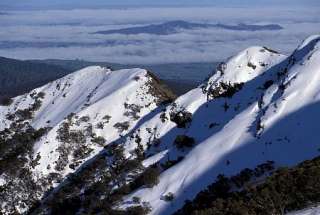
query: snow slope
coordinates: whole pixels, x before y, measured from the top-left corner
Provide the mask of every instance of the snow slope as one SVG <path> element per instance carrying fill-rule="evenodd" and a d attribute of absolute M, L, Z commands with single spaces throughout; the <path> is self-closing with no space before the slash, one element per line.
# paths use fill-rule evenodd
<path fill-rule="evenodd" d="M 44 113 L 49 112 L 53 112 L 54 116 L 44 116 L 41 114 L 36 115 L 34 125 L 41 126 L 47 120 L 51 118 L 59 120 L 59 123 L 55 125 L 48 135 L 35 145 L 35 154 L 39 154 L 41 157 L 35 170 L 48 175 L 47 166 L 56 162 L 59 157 L 58 149 L 62 142 L 56 141 L 58 130 L 65 121 L 60 119 L 62 115 L 67 116 L 66 112 L 75 114 L 70 124 L 70 130 L 84 131 L 91 127 L 95 136 L 104 138 L 107 142 L 111 142 L 124 135 L 134 127 L 139 119 L 149 113 L 157 107 L 154 96 L 147 94 L 148 90 L 148 84 L 149 78 L 145 70 L 135 69 L 133 70 L 123 70 L 111 72 L 106 75 L 99 72 L 97 76 L 92 76 L 91 72 L 86 73 L 86 70 L 81 71 L 89 75 L 81 77 L 82 74 L 74 74 L 76 78 L 80 78 L 81 81 L 74 80 L 77 84 L 70 84 L 76 89 L 72 90 L 76 96 L 71 96 L 71 100 L 66 104 L 61 104 L 64 108 L 60 111 L 53 111 L 56 107 L 50 106 L 44 109 Z M 86 140 L 85 146 L 90 147 L 93 151 L 89 154 L 94 155 L 100 151 L 104 145 L 94 144 L 90 140 Z M 128 122 L 127 129 L 120 131 L 114 126 L 118 123 Z M 63 175 L 69 173 L 73 169 L 66 167 L 66 171 Z M 135 105 L 135 110 L 128 108 L 129 105 Z M 139 78 L 139 81 L 133 80 Z"/>
<path fill-rule="evenodd" d="M 129 195 L 119 207 L 121 208 L 133 205 L 131 198 L 135 196 L 140 197 L 142 202 L 149 202 L 152 208 L 151 214 L 171 214 L 181 207 L 186 199 L 191 199 L 214 180 L 218 174 L 233 175 L 245 168 L 252 168 L 269 160 L 275 161 L 276 166 L 290 166 L 307 159 L 313 158 L 319 154 L 319 136 L 317 132 L 320 128 L 319 123 L 315 123 L 315 117 L 320 115 L 319 101 L 320 97 L 320 36 L 313 36 L 305 40 L 288 58 L 269 49 L 261 47 L 250 48 L 229 59 L 226 63 L 220 65 L 214 75 L 204 84 L 198 88 L 178 98 L 164 113 L 160 113 L 152 119 L 141 126 L 137 132 L 146 148 L 151 139 L 157 139 L 161 142 L 160 146 L 155 146 L 148 150 L 149 158 L 143 162 L 146 166 L 157 162 L 164 163 L 170 160 L 175 160 L 180 156 L 184 156 L 183 160 L 163 172 L 160 176 L 159 184 L 151 188 L 141 188 Z M 173 113 L 180 113 L 181 110 L 192 113 L 192 121 L 184 128 L 169 120 Z M 178 149 L 174 144 L 175 137 L 182 134 L 194 138 L 196 143 L 193 148 Z M 135 143 L 134 138 L 128 138 L 126 142 L 126 149 L 134 148 Z M 168 193 L 173 193 L 174 199 L 170 202 L 163 200 Z M 155 131 L 151 135 L 145 132 L 148 128 Z"/>
<path fill-rule="evenodd" d="M 306 209 L 294 212 L 287 214 L 288 215 L 316 215 L 320 214 L 320 206 L 316 206 L 318 207 L 313 207 Z"/>
<path fill-rule="evenodd" d="M 27 124 L 36 129 L 49 128 L 48 132 L 33 146 L 32 154 L 27 159 L 26 166 L 36 184 L 40 184 L 44 181 L 48 182 L 41 189 L 33 191 L 40 197 L 46 189 L 57 185 L 66 175 L 75 171 L 85 162 L 102 150 L 104 146 L 126 134 L 149 114 L 156 113 L 162 102 L 173 99 L 174 95 L 163 87 L 159 81 L 148 71 L 141 69 L 132 69 L 113 71 L 102 67 L 94 66 L 78 71 L 34 90 L 27 94 L 14 98 L 12 105 L 0 107 L 0 131 L 4 133 L 4 138 L 10 138 L 16 131 L 27 130 Z M 26 195 L 9 191 L 17 202 L 15 208 L 22 213 L 29 207 L 22 202 L 28 198 L 30 190 L 25 191 Z M 23 178 L 15 178 L 4 170 L 0 170 L 1 185 L 5 187 L 14 178 L 17 184 L 11 188 L 23 186 Z M 2 209 L 6 203 L 4 199 Z"/>

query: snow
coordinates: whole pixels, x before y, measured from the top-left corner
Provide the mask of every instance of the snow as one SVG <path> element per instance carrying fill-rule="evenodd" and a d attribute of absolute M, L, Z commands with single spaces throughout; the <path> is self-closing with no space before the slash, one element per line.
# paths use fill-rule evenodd
<path fill-rule="evenodd" d="M 4 179 L 0 177 L 0 186 L 2 186 L 6 183 L 5 179 Z"/>
<path fill-rule="evenodd" d="M 63 123 L 68 122 L 67 116 L 74 114 L 70 127 L 70 131 L 78 131 L 82 132 L 89 127 L 92 126 L 93 133 L 98 137 L 103 137 L 106 141 L 104 145 L 100 145 L 91 141 L 90 137 L 86 138 L 86 142 L 82 145 L 92 151 L 84 158 L 76 161 L 83 163 L 96 155 L 102 150 L 104 146 L 116 140 L 130 132 L 144 116 L 155 110 L 158 106 L 155 101 L 157 98 L 149 93 L 151 77 L 146 70 L 140 69 L 127 69 L 114 71 L 98 66 L 91 66 L 66 76 L 58 80 L 54 81 L 27 94 L 14 98 L 13 104 L 7 107 L 0 107 L 0 120 L 5 123 L 0 123 L 0 130 L 10 126 L 11 121 L 6 119 L 7 113 L 15 113 L 16 110 L 28 108 L 34 101 L 30 95 L 41 92 L 44 92 L 44 97 L 41 101 L 41 107 L 35 111 L 33 119 L 28 120 L 33 127 L 37 128 L 48 127 L 53 128 L 34 145 L 34 158 L 40 155 L 38 163 L 32 171 L 35 178 L 40 179 L 52 173 L 57 172 L 63 177 L 76 170 L 71 169 L 69 165 L 75 162 L 73 154 L 77 149 L 81 147 L 80 143 L 74 146 L 68 153 L 67 161 L 61 172 L 55 169 L 56 163 L 59 159 L 61 154 L 58 147 L 71 147 L 61 142 L 57 139 L 59 129 Z M 124 104 L 133 104 L 139 107 L 135 116 L 125 113 L 130 111 Z M 128 122 L 128 129 L 121 132 L 113 125 L 120 122 Z M 85 122 L 78 122 L 81 117 L 86 117 L 89 119 Z M 98 124 L 103 122 L 104 126 L 99 128 Z M 111 117 L 106 120 L 106 116 Z"/>
<path fill-rule="evenodd" d="M 91 124 L 96 135 L 104 138 L 109 143 L 128 133 L 136 124 L 138 120 L 125 115 L 126 109 L 124 103 L 138 105 L 142 107 L 139 113 L 139 119 L 157 107 L 154 102 L 154 98 L 150 95 L 146 94 L 148 88 L 147 83 L 148 79 L 146 70 L 137 69 L 113 71 L 109 71 L 102 68 L 98 69 L 97 67 L 92 68 L 90 67 L 73 74 L 71 77 L 65 77 L 69 80 L 72 80 L 71 86 L 68 91 L 67 95 L 72 94 L 67 106 L 71 108 L 66 112 L 63 110 L 57 110 L 65 116 L 69 113 L 75 113 L 78 118 L 85 117 L 89 117 L 89 121 L 83 125 L 72 125 L 71 130 L 84 130 L 87 126 Z M 47 166 L 53 164 L 58 160 L 59 156 L 58 148 L 61 144 L 57 139 L 57 131 L 65 120 L 62 120 L 54 126 L 47 136 L 37 143 L 34 149 L 35 156 L 39 153 L 41 157 L 39 164 L 35 169 L 38 172 L 45 175 L 49 174 L 53 170 L 47 170 Z M 93 150 L 88 158 L 81 162 L 84 162 L 92 157 L 102 150 L 102 146 L 88 142 L 85 144 Z M 128 130 L 121 133 L 113 126 L 118 122 L 124 122 L 126 121 L 130 122 L 130 126 Z M 111 117 L 108 123 L 105 124 L 102 130 L 96 127 L 99 122 L 104 122 L 103 117 L 107 115 Z M 35 125 L 41 125 L 47 120 L 37 116 Z M 63 176 L 74 171 L 66 166 L 65 171 L 61 173 Z M 73 105 L 76 97 L 77 105 Z M 134 79 L 139 77 L 139 82 Z M 90 94 L 90 99 L 87 98 Z"/>
<path fill-rule="evenodd" d="M 277 104 L 279 107 L 275 114 L 273 107 L 269 109 L 263 118 L 264 123 L 267 128 L 271 128 L 276 122 L 288 115 L 300 109 L 304 106 L 310 105 L 318 101 L 317 96 L 319 95 L 320 71 L 320 50 L 319 52 L 320 47 L 319 43 L 314 44 L 314 41 L 320 41 L 319 37 L 310 37 L 315 39 L 313 40 L 307 39 L 308 43 L 304 42 L 292 56 L 297 59 L 297 62 L 292 66 L 288 75 L 283 84 L 289 84 L 288 88 L 285 91 L 281 98 L 273 102 L 273 104 Z M 304 50 L 309 43 L 313 44 L 312 45 L 312 49 Z M 304 52 L 304 56 L 301 55 L 301 52 Z M 310 59 L 310 55 L 312 55 L 312 60 Z"/>
<path fill-rule="evenodd" d="M 244 129 L 234 130 L 233 125 L 246 124 L 252 121 L 252 117 L 246 117 L 251 113 L 245 113 L 239 116 L 224 128 L 224 132 L 217 134 L 216 138 L 206 140 L 192 150 L 184 160 L 163 173 L 160 178 L 160 183 L 152 189 L 140 189 L 131 196 L 139 196 L 144 201 L 148 201 L 153 208 L 152 214 L 167 214 L 168 211 L 164 212 L 164 209 L 168 206 L 170 206 L 170 212 L 173 212 L 179 208 L 183 202 L 183 199 L 187 198 L 191 198 L 194 191 L 212 182 L 212 178 L 204 178 L 202 173 L 209 171 L 212 166 L 219 163 L 220 159 L 223 158 L 224 154 L 234 149 L 234 145 L 236 144 L 238 139 L 247 140 L 251 138 L 245 132 L 246 127 L 241 127 Z M 179 203 L 172 204 L 159 199 L 171 191 L 176 196 L 183 196 Z M 215 156 L 212 156 L 212 152 L 215 152 Z M 224 143 L 229 142 L 229 145 Z"/>
<path fill-rule="evenodd" d="M 165 156 L 168 152 L 168 150 L 163 150 L 165 151 L 160 152 L 155 155 L 148 158 L 144 160 L 142 164 L 144 165 L 142 166 L 148 167 L 156 163 L 161 160 L 161 159 L 165 157 Z"/>
<path fill-rule="evenodd" d="M 224 73 L 222 76 L 218 74 L 214 75 L 211 79 L 217 79 L 214 81 L 223 81 L 227 83 L 229 82 L 233 83 L 237 83 L 246 82 L 251 80 L 266 71 L 266 67 L 269 67 L 278 63 L 286 56 L 270 52 L 263 47 L 255 46 L 249 48 L 230 58 L 226 64 Z M 264 63 L 264 65 L 261 64 Z"/>
<path fill-rule="evenodd" d="M 319 124 L 314 122 L 314 117 L 320 114 L 319 104 L 320 82 L 320 63 L 319 36 L 315 36 L 308 39 L 289 57 L 274 53 L 260 47 L 252 47 L 231 58 L 223 65 L 224 71 L 217 71 L 208 81 L 209 85 L 215 87 L 219 82 L 232 83 L 245 83 L 243 88 L 231 98 L 219 98 L 208 101 L 201 88 L 197 88 L 180 97 L 175 101 L 176 107 L 167 107 L 166 116 L 173 109 L 182 107 L 193 113 L 192 122 L 186 129 L 177 128 L 172 121 L 161 122 L 158 115 L 141 126 L 137 132 L 142 139 L 142 143 L 146 145 L 150 139 L 150 134 L 145 132 L 146 128 L 152 128 L 156 131 L 151 135 L 160 138 L 162 144 L 151 152 L 156 160 L 165 162 L 169 157 L 173 159 L 183 154 L 184 158 L 181 162 L 166 170 L 161 174 L 159 184 L 151 188 L 141 188 L 126 197 L 120 208 L 130 206 L 129 201 L 133 196 L 138 196 L 143 201 L 149 202 L 152 208 L 151 214 L 171 214 L 182 206 L 185 200 L 193 199 L 195 195 L 211 183 L 220 174 L 233 175 L 245 168 L 253 168 L 258 165 L 269 160 L 275 161 L 276 166 L 290 166 L 307 159 L 317 156 L 319 146 L 317 132 L 320 128 Z M 175 137 L 180 134 L 184 134 L 196 139 L 197 145 L 191 149 L 182 151 L 177 150 L 173 143 Z M 175 199 L 168 203 L 161 198 L 169 192 L 174 193 Z M 264 83 L 270 80 L 274 83 L 267 89 L 263 89 Z M 134 141 L 130 138 L 126 141 L 126 146 L 135 145 Z M 258 66 L 254 69 L 248 66 L 248 62 Z M 211 123 L 217 123 L 217 127 L 207 128 Z M 283 75 L 278 76 L 280 71 L 287 71 Z M 226 110 L 222 107 L 226 104 L 230 107 Z M 167 150 L 164 158 L 163 150 Z"/>
<path fill-rule="evenodd" d="M 320 214 L 320 206 L 315 206 L 317 207 L 313 207 L 306 209 L 290 213 L 286 214 L 289 215 L 316 215 Z"/>

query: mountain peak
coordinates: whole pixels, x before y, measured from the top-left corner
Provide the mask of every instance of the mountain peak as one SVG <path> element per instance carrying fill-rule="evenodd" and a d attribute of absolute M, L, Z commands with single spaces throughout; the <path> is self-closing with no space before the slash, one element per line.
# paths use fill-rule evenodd
<path fill-rule="evenodd" d="M 237 82 L 237 83 L 249 81 L 264 72 L 268 68 L 273 65 L 278 63 L 285 58 L 285 56 L 270 50 L 264 47 L 257 46 L 253 46 L 248 48 L 236 55 L 230 58 L 226 63 L 226 67 L 223 73 L 222 80 L 233 83 Z"/>
<path fill-rule="evenodd" d="M 241 84 L 249 81 L 260 75 L 269 69 L 273 66 L 278 64 L 286 58 L 286 56 L 279 53 L 268 48 L 259 46 L 253 46 L 244 50 L 230 58 L 225 62 L 220 63 L 215 72 L 209 79 L 207 83 L 205 83 L 207 91 L 212 91 L 212 88 L 216 88 L 220 86 L 219 82 L 220 83 L 225 84 Z"/>
<path fill-rule="evenodd" d="M 88 67 L 87 67 L 72 73 L 71 74 L 64 77 L 64 78 L 75 77 L 80 78 L 78 79 L 86 78 L 90 76 L 102 75 L 106 75 L 108 73 L 112 71 L 108 68 L 99 66 L 90 66 Z"/>

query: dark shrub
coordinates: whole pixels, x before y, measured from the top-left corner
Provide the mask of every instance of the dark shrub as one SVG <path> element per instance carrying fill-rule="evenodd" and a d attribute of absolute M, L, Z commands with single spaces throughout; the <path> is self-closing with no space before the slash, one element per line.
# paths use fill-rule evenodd
<path fill-rule="evenodd" d="M 36 99 L 34 103 L 33 103 L 31 108 L 28 109 L 31 111 L 35 111 L 39 110 L 42 104 L 42 101 L 38 99 Z"/>
<path fill-rule="evenodd" d="M 129 104 L 125 103 L 124 104 L 126 111 L 124 114 L 124 116 L 131 117 L 131 118 L 136 120 L 140 118 L 139 114 L 142 108 L 142 106 L 137 105 L 133 104 Z"/>
<path fill-rule="evenodd" d="M 228 111 L 228 110 L 230 107 L 226 101 L 223 106 L 225 112 Z"/>
<path fill-rule="evenodd" d="M 186 128 L 187 124 L 190 123 L 191 123 L 192 119 L 192 114 L 190 112 L 183 110 L 180 111 L 175 113 L 170 113 L 170 119 L 171 121 L 176 123 L 178 128 Z"/>
<path fill-rule="evenodd" d="M 273 168 L 274 163 L 270 161 L 260 165 L 253 170 L 249 169 L 245 169 L 237 175 L 230 178 L 219 176 L 215 182 L 209 186 L 205 190 L 200 192 L 194 200 L 186 202 L 183 208 L 176 212 L 175 215 L 194 214 L 251 214 L 255 215 L 262 214 L 270 215 L 277 214 L 286 214 L 291 211 L 295 211 L 315 205 L 319 204 L 320 200 L 320 184 L 319 180 L 320 172 L 320 156 L 312 160 L 308 160 L 292 168 L 285 167 L 281 168 L 274 172 L 270 172 Z M 256 180 L 257 175 L 262 176 L 263 181 Z M 235 186 L 242 189 L 233 189 Z"/>
<path fill-rule="evenodd" d="M 141 78 L 139 76 L 135 76 L 134 79 L 136 81 L 137 81 Z"/>
<path fill-rule="evenodd" d="M 81 205 L 81 202 L 80 197 L 74 197 L 71 199 L 64 199 L 60 201 L 58 200 L 52 205 L 52 209 L 51 214 L 60 214 L 71 215 L 76 214 L 79 209 Z"/>
<path fill-rule="evenodd" d="M 151 167 L 147 169 L 146 169 L 144 173 L 142 174 L 142 178 L 143 184 L 150 188 L 158 184 L 159 183 L 159 179 L 160 171 L 158 167 Z"/>
<path fill-rule="evenodd" d="M 164 196 L 164 200 L 168 202 L 173 200 L 174 198 L 174 194 L 170 192 Z"/>
<path fill-rule="evenodd" d="M 184 135 L 178 135 L 174 141 L 174 143 L 178 149 L 181 149 L 185 147 L 192 147 L 195 143 L 195 142 L 194 138 Z"/>
<path fill-rule="evenodd" d="M 88 116 L 82 116 L 80 119 L 81 122 L 88 122 L 90 119 L 90 117 Z"/>
<path fill-rule="evenodd" d="M 138 197 L 134 196 L 132 199 L 133 203 L 138 204 L 139 204 L 141 200 L 140 197 Z"/>
<path fill-rule="evenodd" d="M 43 92 L 39 92 L 37 95 L 37 97 L 43 99 L 45 97 L 45 93 Z"/>
<path fill-rule="evenodd" d="M 104 137 L 100 136 L 96 137 L 94 137 L 91 141 L 94 143 L 99 144 L 97 145 L 103 146 L 104 145 L 106 141 Z"/>
<path fill-rule="evenodd" d="M 149 213 L 151 211 L 149 210 L 151 209 L 140 206 L 133 206 L 135 207 L 130 207 L 126 209 L 126 214 L 129 215 L 145 215 Z"/>
<path fill-rule="evenodd" d="M 220 125 L 218 124 L 220 123 L 210 123 L 209 127 L 210 129 L 215 127 Z"/>
<path fill-rule="evenodd" d="M 252 64 L 254 63 L 248 62 L 247 66 L 255 70 L 256 69 L 256 65 Z"/>
<path fill-rule="evenodd" d="M 222 76 L 223 75 L 227 67 L 227 64 L 225 62 L 221 62 L 221 64 L 220 62 L 216 69 L 221 72 Z"/>
<path fill-rule="evenodd" d="M 218 86 L 212 86 L 207 90 L 207 94 L 208 98 L 230 98 L 236 93 L 242 89 L 243 85 L 243 83 L 232 83 L 234 84 L 228 83 L 220 82 Z"/>
<path fill-rule="evenodd" d="M 269 80 L 265 82 L 264 85 L 264 89 L 266 89 L 270 87 L 272 84 L 273 86 L 274 81 L 273 80 Z"/>
<path fill-rule="evenodd" d="M 260 66 L 265 67 L 269 64 L 263 63 L 265 62 L 260 62 Z"/>
<path fill-rule="evenodd" d="M 226 84 L 222 82 L 220 83 L 222 88 L 224 92 L 219 96 L 223 97 L 227 97 L 230 98 L 236 93 L 240 90 L 242 89 L 243 85 L 243 83 Z"/>
<path fill-rule="evenodd" d="M 267 47 L 262 47 L 265 49 L 270 52 L 275 54 L 279 54 L 280 53 Z"/>
<path fill-rule="evenodd" d="M 133 159 L 131 160 L 127 160 L 124 166 L 124 167 L 123 171 L 126 172 L 128 172 L 141 167 L 141 162 L 137 159 Z"/>
<path fill-rule="evenodd" d="M 20 120 L 25 120 L 32 119 L 33 116 L 32 111 L 31 111 L 28 109 L 24 109 L 22 110 L 20 109 L 16 111 L 16 117 Z"/>
<path fill-rule="evenodd" d="M 99 122 L 98 124 L 97 122 L 96 128 L 99 129 L 103 129 L 104 127 L 104 123 L 103 122 Z"/>
<path fill-rule="evenodd" d="M 161 164 L 161 167 L 164 169 L 168 169 L 178 163 L 184 159 L 184 157 L 182 156 L 180 156 L 176 159 L 178 160 L 169 160 L 164 163 Z"/>
<path fill-rule="evenodd" d="M 161 143 L 161 139 L 157 138 L 154 138 L 151 143 L 151 145 L 156 146 L 154 147 L 158 147 Z"/>
<path fill-rule="evenodd" d="M 102 118 L 102 119 L 106 121 L 107 124 L 110 120 L 111 118 L 111 116 L 107 115 L 106 115 Z"/>
<path fill-rule="evenodd" d="M 166 122 L 167 119 L 166 114 L 164 111 L 163 114 L 162 112 L 160 116 L 161 122 L 164 122 L 162 123 Z"/>
<path fill-rule="evenodd" d="M 127 130 L 128 130 L 130 125 L 128 121 L 124 121 L 126 122 L 119 122 L 115 124 L 114 125 L 115 128 L 118 129 L 119 132 L 123 132 Z"/>
<path fill-rule="evenodd" d="M 84 143 L 86 142 L 86 138 L 82 131 L 78 131 L 74 130 L 75 131 L 70 131 L 69 136 L 71 142 L 81 144 L 79 143 Z"/>

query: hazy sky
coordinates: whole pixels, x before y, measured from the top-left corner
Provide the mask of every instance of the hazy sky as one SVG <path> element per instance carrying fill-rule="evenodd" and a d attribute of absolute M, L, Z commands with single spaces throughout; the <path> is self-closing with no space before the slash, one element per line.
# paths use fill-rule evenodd
<path fill-rule="evenodd" d="M 0 0 L 0 9 L 13 9 L 18 8 L 22 9 L 27 8 L 48 8 L 52 7 L 57 8 L 74 8 L 93 7 L 119 5 L 134 5 L 138 6 L 167 5 L 205 5 L 226 6 L 230 6 L 237 7 L 241 6 L 248 7 L 253 6 L 257 7 L 261 6 L 268 7 L 278 7 L 288 6 L 292 7 L 294 6 L 298 7 L 319 6 L 320 2 L 319 0 L 160 0 L 162 1 L 156 0 Z"/>

